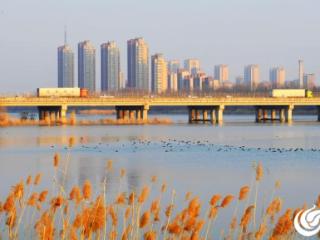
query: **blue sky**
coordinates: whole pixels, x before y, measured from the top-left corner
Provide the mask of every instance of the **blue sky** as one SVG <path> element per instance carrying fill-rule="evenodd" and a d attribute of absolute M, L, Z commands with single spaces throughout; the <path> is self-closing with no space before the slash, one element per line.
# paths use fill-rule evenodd
<path fill-rule="evenodd" d="M 149 43 L 150 53 L 161 52 L 168 59 L 200 58 L 203 70 L 212 75 L 214 65 L 222 63 L 229 64 L 231 81 L 236 76 L 242 74 L 244 65 L 252 63 L 260 64 L 262 80 L 268 80 L 268 70 L 271 66 L 282 65 L 287 69 L 287 79 L 296 78 L 298 70 L 297 63 L 299 58 L 304 59 L 306 71 L 320 76 L 320 13 L 320 0 L 199 0 L 195 1 L 187 0 L 163 0 L 159 1 L 143 0 L 0 0 L 0 79 L 1 83 L 0 92 L 23 92 L 33 91 L 36 87 L 57 86 L 57 47 L 63 43 L 64 24 L 68 26 L 68 40 L 75 52 L 77 43 L 85 39 L 90 39 L 95 45 L 97 49 L 97 82 L 99 87 L 100 73 L 100 60 L 99 47 L 101 43 L 111 40 L 115 40 L 121 48 L 122 68 L 126 77 L 126 40 L 134 37 L 141 36 Z"/>

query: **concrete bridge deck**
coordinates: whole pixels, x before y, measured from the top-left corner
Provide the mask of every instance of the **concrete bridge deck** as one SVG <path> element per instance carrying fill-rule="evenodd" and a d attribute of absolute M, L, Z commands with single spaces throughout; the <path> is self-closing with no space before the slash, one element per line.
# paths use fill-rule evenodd
<path fill-rule="evenodd" d="M 186 97 L 143 97 L 139 98 L 135 97 L 120 97 L 122 98 L 111 97 L 65 98 L 58 98 L 54 97 L 50 98 L 44 97 L 0 97 L 0 106 L 11 107 L 23 106 L 27 107 L 48 106 L 59 106 L 63 105 L 74 106 L 114 106 L 149 105 L 150 107 L 155 106 L 208 106 L 213 105 L 236 106 L 280 106 L 284 105 L 307 106 L 320 106 L 320 97 L 312 98 L 283 98 L 261 97 Z"/>
<path fill-rule="evenodd" d="M 146 121 L 149 108 L 155 106 L 164 106 L 173 107 L 184 106 L 189 108 L 189 122 L 197 122 L 201 121 L 214 123 L 223 121 L 223 112 L 226 106 L 252 106 L 256 108 L 256 121 L 275 120 L 290 122 L 292 119 L 292 112 L 295 106 L 316 106 L 320 109 L 320 97 L 308 98 L 283 98 L 261 97 L 139 97 L 94 97 L 82 98 L 50 97 L 0 97 L 0 107 L 38 107 L 40 120 L 48 116 L 59 118 L 65 118 L 68 107 L 115 107 L 117 111 L 117 119 L 128 118 L 142 119 Z"/>

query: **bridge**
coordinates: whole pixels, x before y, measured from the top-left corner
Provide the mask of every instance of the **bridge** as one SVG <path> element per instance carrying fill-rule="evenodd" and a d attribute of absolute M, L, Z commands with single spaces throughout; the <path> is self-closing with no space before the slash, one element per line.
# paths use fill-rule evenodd
<path fill-rule="evenodd" d="M 255 108 L 256 122 L 270 121 L 291 122 L 294 108 L 297 106 L 314 106 L 318 107 L 318 121 L 320 121 L 320 97 L 308 98 L 283 98 L 261 97 L 170 97 L 154 97 L 150 96 L 146 97 L 90 97 L 86 98 L 44 97 L 0 97 L 0 107 L 37 107 L 39 112 L 39 120 L 49 119 L 53 121 L 61 120 L 66 118 L 68 107 L 115 107 L 117 119 L 126 119 L 143 121 L 147 121 L 149 109 L 156 106 L 180 107 L 183 106 L 188 108 L 189 116 L 189 123 L 200 122 L 209 122 L 213 124 L 223 122 L 223 114 L 225 107 L 234 106 L 251 106 Z"/>

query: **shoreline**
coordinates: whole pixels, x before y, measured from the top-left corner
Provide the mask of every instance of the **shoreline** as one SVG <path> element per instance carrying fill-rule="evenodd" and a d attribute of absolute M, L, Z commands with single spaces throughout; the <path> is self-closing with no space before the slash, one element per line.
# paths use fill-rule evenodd
<path fill-rule="evenodd" d="M 3 128 L 7 127 L 26 126 L 96 126 L 103 125 L 112 126 L 129 125 L 127 126 L 134 125 L 170 125 L 174 122 L 170 119 L 166 119 L 152 118 L 147 121 L 139 120 L 117 120 L 109 119 L 87 120 L 80 120 L 78 121 L 70 119 L 66 121 L 59 121 L 41 120 L 43 121 L 35 120 L 27 120 L 13 119 L 9 119 L 5 121 L 1 121 L 0 123 L 0 127 L 4 127 Z"/>

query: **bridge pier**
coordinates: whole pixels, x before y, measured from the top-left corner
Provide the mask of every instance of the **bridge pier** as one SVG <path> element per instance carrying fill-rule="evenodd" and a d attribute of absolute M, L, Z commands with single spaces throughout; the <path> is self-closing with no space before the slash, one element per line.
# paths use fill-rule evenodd
<path fill-rule="evenodd" d="M 292 122 L 292 113 L 294 108 L 293 104 L 288 106 L 256 106 L 255 113 L 256 122 L 258 123 L 261 122 L 272 121 L 288 122 Z"/>
<path fill-rule="evenodd" d="M 194 118 L 194 110 L 192 109 L 188 109 L 188 117 L 189 115 L 188 122 L 191 123 L 192 123 L 192 122 Z"/>
<path fill-rule="evenodd" d="M 39 117 L 39 121 L 46 119 L 45 118 L 45 111 L 41 111 L 38 107 Z"/>
<path fill-rule="evenodd" d="M 51 123 L 55 123 L 56 121 L 56 112 L 52 111 L 50 113 L 50 121 Z"/>
<path fill-rule="evenodd" d="M 276 119 L 276 114 L 277 116 L 276 111 L 276 109 L 272 109 L 271 112 L 271 121 L 275 121 Z"/>
<path fill-rule="evenodd" d="M 263 114 L 263 121 L 266 121 L 268 118 L 268 110 L 266 109 L 264 109 L 262 110 Z"/>
<path fill-rule="evenodd" d="M 68 106 L 66 105 L 62 105 L 60 108 L 59 114 L 60 116 L 59 121 L 63 124 L 65 124 L 67 121 L 67 114 Z"/>
<path fill-rule="evenodd" d="M 147 122 L 148 118 L 148 116 L 149 106 L 147 105 L 143 106 L 116 106 L 116 112 L 117 120 L 134 121 L 140 121 Z"/>
<path fill-rule="evenodd" d="M 279 112 L 280 119 L 279 119 L 281 123 L 285 122 L 286 121 L 285 116 L 285 109 L 280 109 Z"/>
<path fill-rule="evenodd" d="M 124 110 L 124 118 L 125 120 L 129 120 L 130 118 L 130 110 Z"/>
<path fill-rule="evenodd" d="M 40 106 L 38 107 L 39 119 L 40 121 L 44 121 L 48 124 L 54 124 L 58 122 L 66 123 L 65 122 L 66 120 L 67 106 L 65 105 L 61 106 Z"/>
<path fill-rule="evenodd" d="M 292 115 L 293 117 L 293 111 L 294 107 L 293 105 L 289 105 L 288 107 L 287 105 L 286 111 L 286 115 L 285 113 L 286 117 L 286 121 L 287 123 L 291 123 L 293 118 Z"/>
<path fill-rule="evenodd" d="M 204 109 L 203 112 L 203 121 L 206 122 L 208 121 L 208 110 Z"/>
<path fill-rule="evenodd" d="M 255 112 L 256 114 L 255 113 L 256 117 L 256 121 L 257 123 L 261 121 L 262 119 L 262 109 L 257 107 Z"/>
<path fill-rule="evenodd" d="M 50 111 L 45 111 L 44 114 L 44 121 L 49 124 L 51 123 L 50 120 Z"/>
<path fill-rule="evenodd" d="M 200 122 L 205 123 L 209 123 L 213 124 L 218 123 L 223 123 L 223 116 L 224 106 L 189 106 L 188 109 L 188 115 L 189 117 L 188 122 L 191 123 L 198 123 Z"/>
<path fill-rule="evenodd" d="M 221 124 L 223 123 L 223 116 L 224 106 L 222 105 L 218 106 L 217 106 L 215 111 L 216 113 L 216 123 Z"/>
<path fill-rule="evenodd" d="M 132 120 L 136 119 L 136 114 L 137 116 L 136 111 L 133 110 L 129 110 L 129 119 Z"/>
<path fill-rule="evenodd" d="M 141 111 L 141 110 L 137 109 L 139 110 L 136 110 L 136 118 L 139 122 L 142 118 L 141 114 L 142 116 Z"/>
<path fill-rule="evenodd" d="M 215 124 L 216 122 L 216 118 L 215 111 L 216 110 L 212 109 L 210 111 L 210 120 L 211 124 Z"/>
<path fill-rule="evenodd" d="M 143 121 L 143 122 L 147 122 L 148 120 L 148 116 L 149 106 L 148 105 L 144 105 L 142 109 L 143 109 L 142 117 Z"/>
<path fill-rule="evenodd" d="M 187 122 L 191 123 L 195 123 L 204 122 L 208 120 L 207 111 L 203 107 L 199 106 L 189 106 L 188 109 L 189 121 Z"/>

